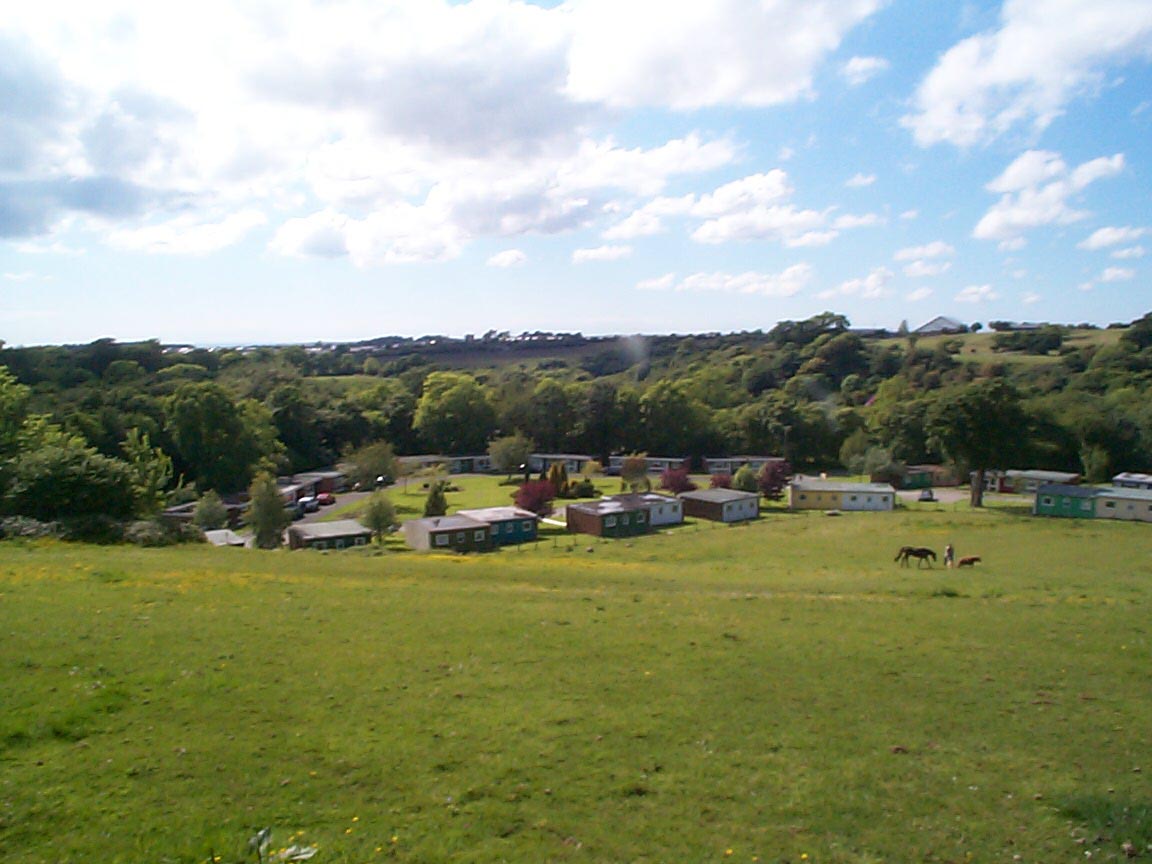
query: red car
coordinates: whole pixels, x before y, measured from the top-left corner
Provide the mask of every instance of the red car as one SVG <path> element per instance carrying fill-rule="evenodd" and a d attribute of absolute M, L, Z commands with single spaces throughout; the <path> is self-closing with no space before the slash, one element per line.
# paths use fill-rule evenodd
<path fill-rule="evenodd" d="M 324 506 L 334 504 L 336 499 L 332 493 L 326 492 L 322 492 L 317 495 L 317 504 Z"/>

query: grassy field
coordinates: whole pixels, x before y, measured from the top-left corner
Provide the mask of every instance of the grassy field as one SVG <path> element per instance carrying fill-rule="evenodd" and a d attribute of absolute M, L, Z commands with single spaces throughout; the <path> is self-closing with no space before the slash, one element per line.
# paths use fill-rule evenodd
<path fill-rule="evenodd" d="M 319 847 L 314 861 L 862 862 L 1127 860 L 1128 853 L 1152 857 L 1150 637 L 1152 622 L 1152 526 L 1029 519 L 1008 508 L 973 512 L 925 508 L 886 514 L 773 514 L 738 529 L 696 524 L 632 541 L 546 540 L 534 547 L 469 557 L 358 550 L 332 554 L 199 548 L 152 550 L 41 543 L 0 543 L 0 845 L 6 862 L 196 862 L 256 860 L 245 843 L 261 827 L 273 828 L 273 851 L 295 843 Z M 971 571 L 901 569 L 891 560 L 900 544 L 944 546 L 986 561 Z"/>

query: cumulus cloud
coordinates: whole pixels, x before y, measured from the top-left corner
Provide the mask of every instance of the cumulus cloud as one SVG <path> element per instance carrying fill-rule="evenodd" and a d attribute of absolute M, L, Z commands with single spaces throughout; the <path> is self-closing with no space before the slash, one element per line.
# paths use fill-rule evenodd
<path fill-rule="evenodd" d="M 950 244 L 944 241 L 934 241 L 925 245 L 901 248 L 894 255 L 894 259 L 898 261 L 912 261 L 922 259 L 931 259 L 943 257 L 949 257 L 955 254 L 955 248 Z"/>
<path fill-rule="evenodd" d="M 520 266 L 527 262 L 527 256 L 522 250 L 516 249 L 509 249 L 493 255 L 488 258 L 486 264 L 491 267 L 502 268 L 510 268 Z"/>
<path fill-rule="evenodd" d="M 820 299 L 830 299 L 840 296 L 858 297 L 869 300 L 882 298 L 890 295 L 889 285 L 894 277 L 894 273 L 886 267 L 877 267 L 870 271 L 868 276 L 844 281 L 834 289 L 819 293 Z"/>
<path fill-rule="evenodd" d="M 964 288 L 957 294 L 955 298 L 956 302 L 969 303 L 973 304 L 990 302 L 999 299 L 999 294 L 993 290 L 991 285 L 985 284 L 983 285 L 971 285 Z"/>
<path fill-rule="evenodd" d="M 811 266 L 805 263 L 793 265 L 778 273 L 767 273 L 751 271 L 740 273 L 715 272 L 709 273 L 695 273 L 678 280 L 674 274 L 666 274 L 661 277 L 639 283 L 637 287 L 643 290 L 756 295 L 781 298 L 795 296 L 810 283 L 813 274 Z"/>
<path fill-rule="evenodd" d="M 628 257 L 632 254 L 632 247 L 625 245 L 605 245 L 593 248 L 582 248 L 574 250 L 572 257 L 573 263 L 583 263 L 595 261 L 613 261 Z"/>
<path fill-rule="evenodd" d="M 934 295 L 933 289 L 925 287 L 914 289 L 914 290 L 905 295 L 905 299 L 911 302 L 920 302 Z"/>
<path fill-rule="evenodd" d="M 1113 267 L 1108 267 L 1103 270 L 1099 278 L 1103 283 L 1109 283 L 1125 281 L 1129 281 L 1135 277 L 1135 271 L 1129 268 Z"/>
<path fill-rule="evenodd" d="M 851 87 L 859 86 L 865 83 L 876 75 L 887 70 L 890 65 L 886 59 L 873 56 L 855 56 L 841 66 L 841 75 Z"/>
<path fill-rule="evenodd" d="M 924 146 L 946 142 L 965 147 L 989 141 L 1022 124 L 1040 131 L 1062 114 L 1068 101 L 1097 89 L 1109 68 L 1152 55 L 1152 6 L 1143 0 L 1097 0 L 1088 4 L 1077 0 L 1006 0 L 997 29 L 968 37 L 947 51 L 919 86 L 914 98 L 915 111 L 902 119 L 918 143 Z"/>
<path fill-rule="evenodd" d="M 267 220 L 263 213 L 255 210 L 245 210 L 212 222 L 202 221 L 195 217 L 181 217 L 159 224 L 136 229 L 121 229 L 110 231 L 109 240 L 112 245 L 129 250 L 153 253 L 201 255 L 220 250 L 236 243 L 254 229 L 265 224 Z"/>
<path fill-rule="evenodd" d="M 849 188 L 863 188 L 873 185 L 877 179 L 875 174 L 868 174 L 858 173 L 845 182 L 845 186 Z"/>
<path fill-rule="evenodd" d="M 1025 232 L 1041 226 L 1070 224 L 1085 218 L 1088 214 L 1071 206 L 1070 201 L 1095 181 L 1118 175 L 1126 164 L 1122 154 L 1094 159 L 1071 169 L 1057 153 L 1032 150 L 1024 153 L 1011 163 L 1002 174 L 986 186 L 989 191 L 1001 194 L 1000 199 L 983 216 L 973 230 L 973 236 L 979 239 L 996 240 L 1009 244 L 1022 240 Z"/>
<path fill-rule="evenodd" d="M 577 100 L 603 102 L 614 107 L 661 106 L 684 110 L 720 105 L 764 106 L 791 102 L 811 95 L 813 73 L 849 31 L 880 8 L 882 0 L 777 0 L 771 3 L 750 3 L 738 0 L 676 5 L 674 15 L 665 0 L 634 0 L 623 5 L 615 0 L 584 0 L 566 7 L 574 25 L 566 92 Z"/>
<path fill-rule="evenodd" d="M 1149 230 L 1141 227 L 1121 226 L 1122 227 L 1108 226 L 1096 230 L 1089 237 L 1077 244 L 1078 248 L 1095 251 L 1125 243 L 1130 243 L 1148 234 Z"/>
<path fill-rule="evenodd" d="M 911 278 L 922 278 L 939 276 L 947 272 L 952 267 L 952 262 L 944 261 L 917 260 L 911 262 L 904 266 L 903 271 L 905 275 Z"/>
<path fill-rule="evenodd" d="M 1123 260 L 1129 260 L 1142 258 L 1146 253 L 1144 246 L 1136 245 L 1137 246 L 1127 247 L 1115 250 L 1111 254 L 1112 258 Z"/>

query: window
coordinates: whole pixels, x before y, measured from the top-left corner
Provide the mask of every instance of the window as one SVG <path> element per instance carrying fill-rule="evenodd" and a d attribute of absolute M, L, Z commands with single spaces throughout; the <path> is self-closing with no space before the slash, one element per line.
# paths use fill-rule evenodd
<path fill-rule="evenodd" d="M 646 515 L 642 512 L 638 512 L 635 517 L 637 524 L 646 522 Z"/>
<path fill-rule="evenodd" d="M 1115 509 L 1116 505 L 1114 501 L 1108 501 L 1106 502 L 1105 503 L 1105 507 L 1111 509 Z"/>
<path fill-rule="evenodd" d="M 438 534 L 434 536 L 434 544 L 437 546 L 448 546 L 450 537 L 446 534 Z"/>
<path fill-rule="evenodd" d="M 604 520 L 604 527 L 608 528 L 615 527 L 617 523 L 617 520 L 615 516 L 607 516 Z"/>
<path fill-rule="evenodd" d="M 490 528 L 490 532 L 493 537 L 497 536 L 499 532 L 499 525 L 491 525 Z"/>
<path fill-rule="evenodd" d="M 482 529 L 474 531 L 474 541 L 478 543 L 483 543 L 486 538 L 486 532 Z"/>
<path fill-rule="evenodd" d="M 460 531 L 455 534 L 455 542 L 462 545 L 465 542 L 466 536 L 465 532 Z"/>
<path fill-rule="evenodd" d="M 525 532 L 531 532 L 534 524 L 532 520 L 526 520 L 522 522 L 521 528 Z"/>
<path fill-rule="evenodd" d="M 327 549 L 327 543 L 323 541 L 316 541 L 311 548 L 322 551 Z"/>
<path fill-rule="evenodd" d="M 858 500 L 858 496 L 856 495 L 851 495 L 850 497 L 850 501 L 856 501 Z M 871 500 L 870 498 L 867 500 Z"/>
<path fill-rule="evenodd" d="M 1041 500 L 1042 506 L 1053 506 L 1054 501 L 1052 497 L 1047 496 L 1043 496 Z"/>
<path fill-rule="evenodd" d="M 360 536 L 355 538 L 355 545 L 360 546 L 366 545 L 367 541 L 365 537 Z"/>
<path fill-rule="evenodd" d="M 334 545 L 336 549 L 340 549 L 344 548 L 345 542 L 343 538 L 339 538 L 334 541 Z"/>

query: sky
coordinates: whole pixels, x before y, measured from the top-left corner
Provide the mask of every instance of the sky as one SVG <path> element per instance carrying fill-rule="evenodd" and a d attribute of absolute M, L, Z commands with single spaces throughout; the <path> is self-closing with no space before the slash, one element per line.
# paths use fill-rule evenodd
<path fill-rule="evenodd" d="M 550 331 L 592 335 L 752 331 L 831 310 L 860 327 L 915 327 L 941 314 L 969 323 L 997 320 L 1105 324 L 1133 320 L 1152 309 L 1152 4 L 1145 0 L 692 0 L 573 0 L 529 3 L 510 0 L 204 0 L 180 5 L 143 0 L 0 0 L 0 340 L 9 345 L 85 343 L 99 338 L 218 345 L 354 341 L 378 336 Z"/>

